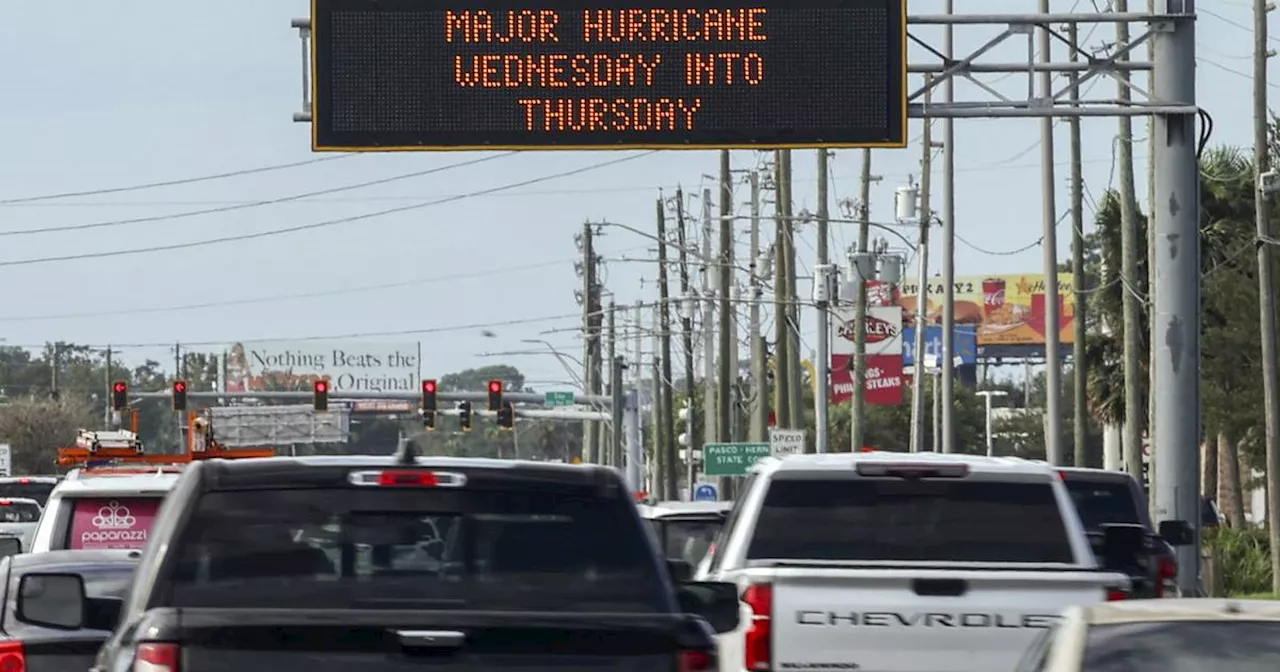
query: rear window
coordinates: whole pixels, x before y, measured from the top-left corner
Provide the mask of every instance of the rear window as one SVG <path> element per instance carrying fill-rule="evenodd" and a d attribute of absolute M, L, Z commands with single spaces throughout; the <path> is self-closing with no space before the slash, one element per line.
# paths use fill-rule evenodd
<path fill-rule="evenodd" d="M 860 479 L 828 480 L 776 479 L 770 484 L 748 550 L 748 559 L 808 560 L 1073 563 L 1072 551 L 1051 484 L 938 479 Z"/>
<path fill-rule="evenodd" d="M 1105 524 L 1142 524 L 1133 494 L 1125 483 L 1102 483 L 1068 479 L 1064 483 L 1072 498 L 1081 521 L 1087 531 L 1098 531 Z"/>
<path fill-rule="evenodd" d="M 276 607 L 285 604 L 315 608 L 418 608 L 544 611 L 654 612 L 668 610 L 648 539 L 630 501 L 557 490 L 501 491 L 455 489 L 345 488 L 210 493 L 202 497 L 178 544 L 178 563 L 171 585 L 171 606 Z"/>
<path fill-rule="evenodd" d="M 34 523 L 38 521 L 41 513 L 40 507 L 30 502 L 22 502 L 0 499 L 0 523 Z"/>
<path fill-rule="evenodd" d="M 1185 672 L 1209 670 L 1216 672 L 1272 672 L 1280 668 L 1280 622 L 1234 620 L 1230 621 L 1193 621 L 1138 623 L 1098 626 L 1090 628 L 1087 638 L 1082 669 L 1092 672 Z"/>
<path fill-rule="evenodd" d="M 44 507 L 56 484 L 50 483 L 11 481 L 0 483 L 0 498 L 22 498 L 34 500 Z"/>
<path fill-rule="evenodd" d="M 690 520 L 670 519 L 654 521 L 656 530 L 666 557 L 682 559 L 695 566 L 701 561 L 723 524 L 723 520 Z"/>
<path fill-rule="evenodd" d="M 73 500 L 72 516 L 66 548 L 74 550 L 85 549 L 141 549 L 145 547 L 149 533 L 162 500 L 160 497 L 113 497 L 109 498 L 77 498 Z"/>

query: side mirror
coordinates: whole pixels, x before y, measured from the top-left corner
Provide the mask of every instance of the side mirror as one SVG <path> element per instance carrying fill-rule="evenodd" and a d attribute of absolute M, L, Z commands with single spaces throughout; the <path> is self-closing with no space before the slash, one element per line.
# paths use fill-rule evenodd
<path fill-rule="evenodd" d="M 740 604 L 737 586 L 733 583 L 721 582 L 686 582 L 677 587 L 677 596 L 682 612 L 699 616 L 709 624 L 717 635 L 732 631 L 737 628 L 740 618 Z"/>
<path fill-rule="evenodd" d="M 22 543 L 20 537 L 2 536 L 0 539 L 0 558 L 8 557 L 22 553 Z"/>
<path fill-rule="evenodd" d="M 666 560 L 668 570 L 672 580 L 678 584 L 685 583 L 692 579 L 692 569 L 689 563 L 681 559 L 671 558 Z"/>
<path fill-rule="evenodd" d="M 1194 531 L 1191 525 L 1187 521 L 1181 520 L 1167 520 L 1159 523 L 1158 530 L 1159 536 L 1167 543 L 1176 547 L 1193 545 L 1194 541 Z"/>
<path fill-rule="evenodd" d="M 85 594 L 83 578 L 79 574 L 31 573 L 22 576 L 19 586 L 15 612 L 18 620 L 29 624 L 61 630 L 79 630 L 85 626 L 88 603 Z"/>
<path fill-rule="evenodd" d="M 1138 559 L 1145 550 L 1148 531 L 1144 526 L 1135 524 L 1109 524 L 1101 526 L 1103 534 L 1102 548 L 1103 564 L 1106 569 L 1116 571 L 1127 572 L 1139 563 Z"/>

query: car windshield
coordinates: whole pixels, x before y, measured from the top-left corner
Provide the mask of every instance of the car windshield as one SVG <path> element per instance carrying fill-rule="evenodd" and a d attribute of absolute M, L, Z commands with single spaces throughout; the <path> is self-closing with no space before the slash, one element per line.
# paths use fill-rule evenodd
<path fill-rule="evenodd" d="M 21 498 L 34 500 L 41 506 L 45 506 L 49 497 L 55 486 L 53 483 L 48 483 L 32 481 L 15 480 L 11 481 L 0 482 L 0 498 Z"/>
<path fill-rule="evenodd" d="M 176 543 L 180 560 L 172 586 L 173 606 L 251 608 L 288 604 L 318 608 L 453 608 L 549 611 L 653 612 L 665 609 L 653 552 L 631 502 L 624 497 L 603 498 L 593 490 L 490 490 L 349 488 L 208 493 L 202 497 L 182 537 Z"/>
<path fill-rule="evenodd" d="M 1099 531 L 1103 525 L 1120 523 L 1127 524 L 1141 524 L 1142 521 L 1132 492 L 1127 484 L 1114 482 L 1095 482 L 1087 480 L 1067 478 L 1065 485 L 1072 498 L 1081 521 L 1087 531 Z"/>
<path fill-rule="evenodd" d="M 950 479 L 778 479 L 771 482 L 747 552 L 750 559 L 894 561 L 1072 563 L 1073 554 L 1052 486 L 1048 483 L 1021 483 Z"/>
<path fill-rule="evenodd" d="M 1226 621 L 1190 621 L 1135 623 L 1095 626 L 1089 630 L 1081 669 L 1090 672 L 1272 672 L 1280 669 L 1280 622 L 1233 620 Z"/>

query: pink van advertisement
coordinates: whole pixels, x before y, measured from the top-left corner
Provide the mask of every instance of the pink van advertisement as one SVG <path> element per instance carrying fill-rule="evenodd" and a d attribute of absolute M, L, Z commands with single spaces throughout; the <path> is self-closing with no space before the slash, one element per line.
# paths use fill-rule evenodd
<path fill-rule="evenodd" d="M 68 549 L 144 549 L 162 499 L 157 497 L 135 497 L 131 498 L 86 498 L 76 500 L 71 526 Z"/>

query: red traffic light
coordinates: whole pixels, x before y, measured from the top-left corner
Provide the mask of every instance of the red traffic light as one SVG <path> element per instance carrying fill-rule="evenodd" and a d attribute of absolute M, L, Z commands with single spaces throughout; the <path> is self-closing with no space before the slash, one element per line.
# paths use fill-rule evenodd
<path fill-rule="evenodd" d="M 427 380 L 422 382 L 422 388 L 423 392 L 428 394 L 432 394 L 436 393 L 437 389 L 437 384 L 435 380 Z"/>
<path fill-rule="evenodd" d="M 178 381 L 173 384 L 173 390 L 176 392 L 185 392 L 187 388 L 185 381 Z"/>
<path fill-rule="evenodd" d="M 498 393 L 502 391 L 502 382 L 497 380 L 489 381 L 489 391 L 494 393 Z"/>
<path fill-rule="evenodd" d="M 123 382 L 116 382 L 113 389 L 117 393 L 123 393 L 127 391 L 127 384 Z"/>
<path fill-rule="evenodd" d="M 314 391 L 319 393 L 323 393 L 328 391 L 328 385 L 326 381 L 316 381 L 314 385 Z"/>

